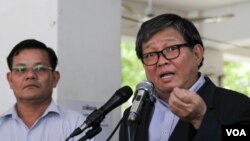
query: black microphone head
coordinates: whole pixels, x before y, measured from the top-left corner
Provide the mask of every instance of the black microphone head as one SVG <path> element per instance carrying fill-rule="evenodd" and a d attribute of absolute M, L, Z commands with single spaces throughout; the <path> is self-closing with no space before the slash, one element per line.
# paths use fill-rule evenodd
<path fill-rule="evenodd" d="M 133 93 L 132 89 L 128 86 L 123 86 L 125 87 L 122 87 L 115 92 L 115 93 L 100 109 L 104 115 L 106 114 L 118 106 L 122 104 L 128 100 L 132 95 Z"/>
<path fill-rule="evenodd" d="M 115 95 L 119 95 L 117 96 L 121 97 L 121 101 L 125 102 L 131 97 L 133 93 L 132 89 L 128 86 L 124 86 L 122 87 L 115 92 Z"/>

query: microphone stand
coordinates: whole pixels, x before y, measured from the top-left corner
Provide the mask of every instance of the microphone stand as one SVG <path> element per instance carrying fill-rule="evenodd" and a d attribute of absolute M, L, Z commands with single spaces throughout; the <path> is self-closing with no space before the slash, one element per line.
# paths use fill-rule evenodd
<path fill-rule="evenodd" d="M 101 132 L 102 128 L 101 130 L 100 124 L 99 126 L 92 129 L 87 132 L 85 136 L 78 140 L 79 141 L 85 141 L 87 139 L 91 139 L 92 138 L 100 132 Z M 124 117 L 122 117 L 114 129 L 110 135 L 106 140 L 107 141 L 108 141 L 112 138 L 114 134 L 117 130 L 121 123 L 124 119 Z"/>
<path fill-rule="evenodd" d="M 85 136 L 84 136 L 77 141 L 85 141 L 85 140 L 93 138 L 95 136 L 102 131 L 102 127 L 101 129 L 100 125 L 101 124 L 94 126 L 92 129 L 86 132 Z"/>
<path fill-rule="evenodd" d="M 134 121 L 128 121 L 128 138 L 129 140 L 127 141 L 135 141 L 135 136 L 137 131 L 137 127 L 138 127 L 141 116 L 141 114 L 138 119 Z"/>
<path fill-rule="evenodd" d="M 136 141 L 137 136 L 141 136 L 141 130 L 148 130 L 144 127 L 146 126 L 141 124 L 145 123 L 145 120 L 146 118 L 150 118 L 151 115 L 147 113 L 151 111 L 150 108 L 154 102 L 154 99 L 151 99 L 148 95 L 144 100 L 142 108 L 137 119 L 133 121 L 129 120 L 128 123 L 128 141 Z M 143 114 L 142 111 L 145 111 Z M 139 130 L 137 129 L 140 128 Z M 139 131 L 138 133 L 136 132 Z M 140 135 L 137 135 L 138 134 Z"/>

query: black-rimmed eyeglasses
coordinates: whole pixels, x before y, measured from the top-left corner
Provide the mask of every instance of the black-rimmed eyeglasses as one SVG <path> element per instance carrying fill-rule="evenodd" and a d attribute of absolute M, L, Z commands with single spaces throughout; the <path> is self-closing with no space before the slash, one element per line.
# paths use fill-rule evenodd
<path fill-rule="evenodd" d="M 168 60 L 171 60 L 177 58 L 180 54 L 180 48 L 183 47 L 187 47 L 190 45 L 186 43 L 183 44 L 180 44 L 169 46 L 165 48 L 160 51 L 156 52 L 150 52 L 143 54 L 142 59 L 143 64 L 147 65 L 148 66 L 154 65 L 157 64 L 158 60 L 159 60 L 160 54 L 161 53 L 164 58 Z"/>

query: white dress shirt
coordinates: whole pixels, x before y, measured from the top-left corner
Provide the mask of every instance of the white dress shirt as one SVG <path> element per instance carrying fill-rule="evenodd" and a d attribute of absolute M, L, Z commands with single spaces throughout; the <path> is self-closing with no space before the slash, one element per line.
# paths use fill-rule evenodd
<path fill-rule="evenodd" d="M 15 107 L 15 105 L 5 113 L 0 116 L 0 140 L 9 141 L 65 141 L 65 140 L 72 132 L 75 129 L 81 125 L 85 119 L 83 115 L 77 112 L 64 108 L 58 106 L 52 101 L 51 103 L 43 114 L 34 124 L 31 128 L 28 128 L 24 123 L 18 116 Z M 81 134 L 69 140 L 70 141 L 76 141 L 80 138 L 85 134 Z"/>

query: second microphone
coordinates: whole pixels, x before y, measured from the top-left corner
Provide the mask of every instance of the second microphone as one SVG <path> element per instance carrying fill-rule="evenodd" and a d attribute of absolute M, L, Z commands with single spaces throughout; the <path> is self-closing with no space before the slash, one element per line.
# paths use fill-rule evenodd
<path fill-rule="evenodd" d="M 132 105 L 130 111 L 128 119 L 129 122 L 133 122 L 138 120 L 139 116 L 140 115 L 144 100 L 147 97 L 152 98 L 152 95 L 154 87 L 152 83 L 148 81 L 145 80 L 137 84 L 136 88 L 135 97 L 134 97 Z"/>

